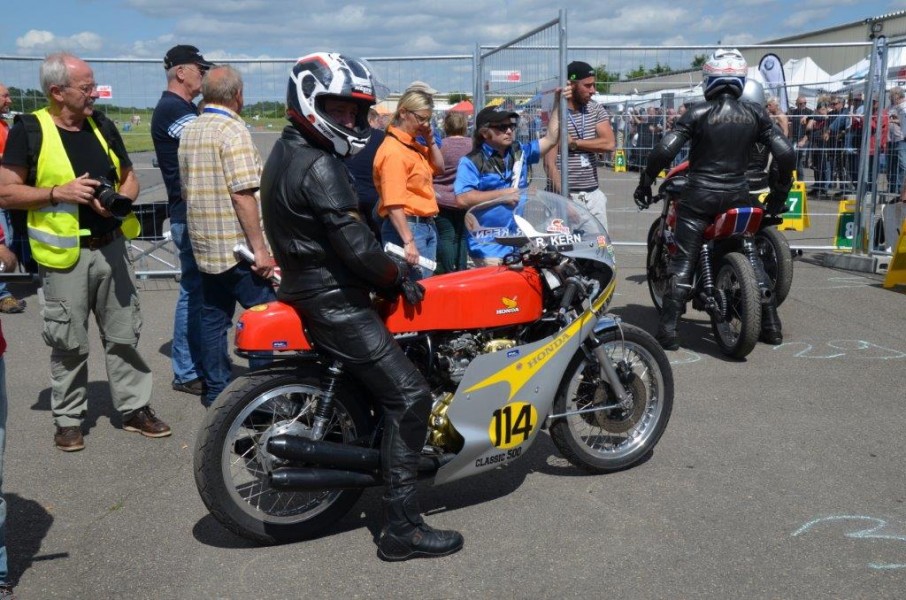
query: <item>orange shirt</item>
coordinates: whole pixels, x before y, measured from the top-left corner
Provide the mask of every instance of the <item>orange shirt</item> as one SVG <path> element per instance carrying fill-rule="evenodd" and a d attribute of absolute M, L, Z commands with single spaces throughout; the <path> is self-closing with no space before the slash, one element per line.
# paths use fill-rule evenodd
<path fill-rule="evenodd" d="M 3 154 L 5 149 L 6 142 L 8 137 L 9 127 L 8 123 L 0 117 L 0 158 Z"/>
<path fill-rule="evenodd" d="M 412 136 L 393 126 L 389 126 L 384 140 L 377 150 L 373 166 L 373 175 L 375 187 L 379 195 L 378 213 L 382 218 L 387 216 L 389 208 L 402 206 L 407 216 L 432 217 L 438 214 L 438 206 L 433 186 L 433 175 L 443 172 L 432 163 L 430 149 L 417 142 Z"/>

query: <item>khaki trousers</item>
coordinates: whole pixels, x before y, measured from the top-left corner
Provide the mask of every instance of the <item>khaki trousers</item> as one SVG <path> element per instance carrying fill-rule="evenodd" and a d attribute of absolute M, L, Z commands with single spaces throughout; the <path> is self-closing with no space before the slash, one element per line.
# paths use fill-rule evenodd
<path fill-rule="evenodd" d="M 152 391 L 152 375 L 149 367 L 136 349 L 142 324 L 140 305 L 125 239 L 121 236 L 98 250 L 81 249 L 78 262 L 69 269 L 40 268 L 45 301 L 42 313 L 44 320 L 43 338 L 51 349 L 50 367 L 52 383 L 51 406 L 55 424 L 62 427 L 80 425 L 87 413 L 88 356 L 88 315 L 93 312 L 104 349 L 107 375 L 113 405 L 126 419 L 136 410 L 149 404 Z"/>

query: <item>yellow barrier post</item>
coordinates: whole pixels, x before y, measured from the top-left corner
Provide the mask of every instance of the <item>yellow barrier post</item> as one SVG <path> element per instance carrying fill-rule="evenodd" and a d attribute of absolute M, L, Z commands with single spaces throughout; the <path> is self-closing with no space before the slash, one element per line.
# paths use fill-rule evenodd
<path fill-rule="evenodd" d="M 883 285 L 884 288 L 891 288 L 897 285 L 906 285 L 906 218 L 900 226 L 900 233 L 896 244 L 893 248 L 893 255 L 888 267 L 886 276 Z"/>
<path fill-rule="evenodd" d="M 853 200 L 840 200 L 838 207 L 838 213 L 837 222 L 835 230 L 835 239 L 834 244 L 836 249 L 841 250 L 851 250 L 853 247 L 854 231 L 854 214 L 856 202 Z"/>
<path fill-rule="evenodd" d="M 810 226 L 810 223 L 807 206 L 807 196 L 805 182 L 794 180 L 787 199 L 786 211 L 783 216 L 783 221 L 778 229 L 787 230 L 803 231 Z"/>
<path fill-rule="evenodd" d="M 619 149 L 615 151 L 614 164 L 614 172 L 625 172 L 627 171 L 625 151 L 623 149 Z"/>

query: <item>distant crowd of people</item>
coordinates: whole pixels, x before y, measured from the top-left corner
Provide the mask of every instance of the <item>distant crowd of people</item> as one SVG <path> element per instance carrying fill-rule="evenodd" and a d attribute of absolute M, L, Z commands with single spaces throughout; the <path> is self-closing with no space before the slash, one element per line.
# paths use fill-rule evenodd
<path fill-rule="evenodd" d="M 863 92 L 855 91 L 847 94 L 826 94 L 815 97 L 798 96 L 786 112 L 782 111 L 778 97 L 765 98 L 765 107 L 778 129 L 789 138 L 797 150 L 797 174 L 799 179 L 813 181 L 810 191 L 816 197 L 838 197 L 845 193 L 855 193 L 862 156 L 862 143 L 866 111 Z M 874 157 L 876 144 L 880 149 L 879 164 L 883 182 L 880 190 L 899 199 L 906 199 L 906 146 L 903 123 L 906 118 L 906 100 L 903 88 L 894 87 L 887 90 L 889 101 L 886 109 L 878 115 L 878 98 L 874 99 L 868 124 L 871 129 L 868 150 L 870 159 Z M 676 121 L 691 105 L 683 103 L 675 109 L 652 106 L 644 108 L 626 107 L 612 117 L 618 148 L 626 149 L 631 166 L 644 165 L 650 152 L 667 132 L 671 131 Z M 873 161 L 869 161 L 865 179 L 869 190 L 874 180 Z M 674 165 L 687 157 L 682 151 L 675 160 Z"/>

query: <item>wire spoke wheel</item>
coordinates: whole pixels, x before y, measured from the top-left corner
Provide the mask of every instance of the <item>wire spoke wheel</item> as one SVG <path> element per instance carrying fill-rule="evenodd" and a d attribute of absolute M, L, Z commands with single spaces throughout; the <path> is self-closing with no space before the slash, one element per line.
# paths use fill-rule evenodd
<path fill-rule="evenodd" d="M 656 341 L 643 330 L 624 324 L 621 331 L 613 328 L 602 336 L 605 352 L 614 364 L 623 363 L 627 368 L 620 382 L 628 397 L 627 405 L 621 405 L 610 384 L 602 379 L 597 361 L 581 352 L 577 353 L 567 369 L 554 405 L 555 414 L 578 412 L 557 419 L 551 425 L 551 436 L 558 448 L 571 463 L 591 472 L 604 473 L 631 467 L 650 453 L 665 429 L 672 410 L 673 396 L 673 378 L 668 359 Z"/>
<path fill-rule="evenodd" d="M 284 463 L 267 451 L 267 443 L 273 436 L 284 435 L 311 437 L 315 409 L 322 394 L 317 377 L 299 377 L 297 373 L 284 370 L 267 370 L 252 373 L 233 382 L 209 410 L 206 426 L 200 434 L 195 456 L 196 482 L 202 498 L 215 518 L 236 534 L 264 543 L 295 541 L 317 535 L 345 513 L 360 495 L 361 490 L 294 491 L 272 488 L 269 482 L 269 473 Z M 339 393 L 335 396 L 333 414 L 327 425 L 323 440 L 339 443 L 349 443 L 366 433 L 367 423 L 358 406 Z"/>

